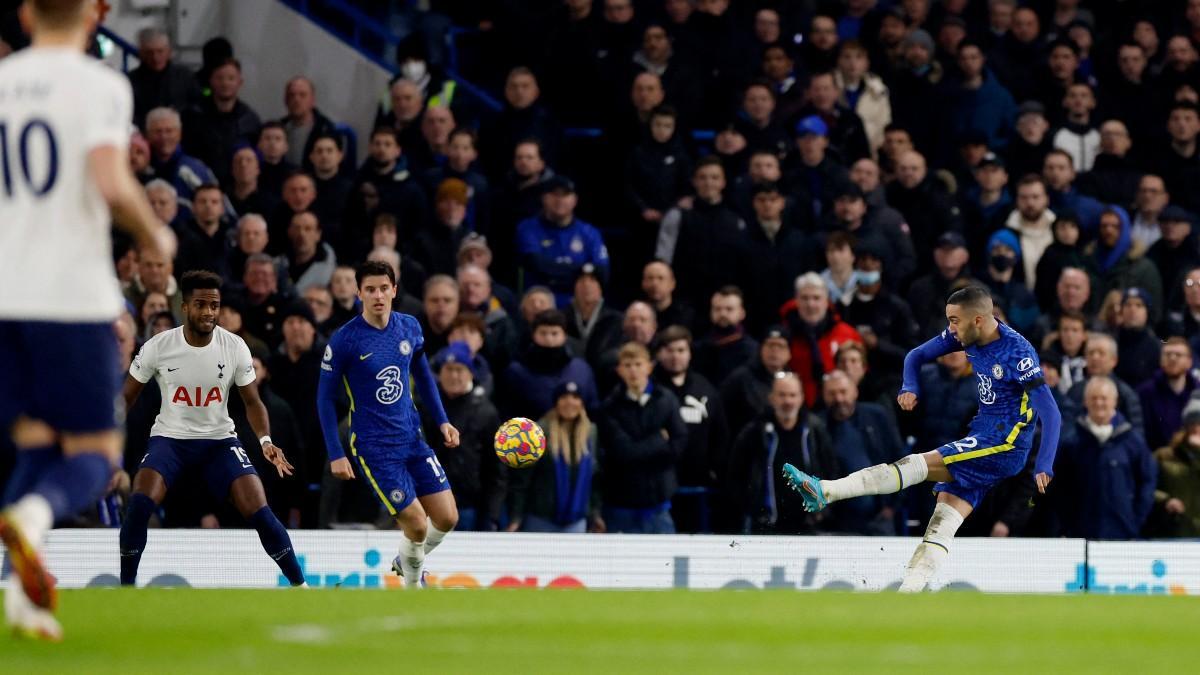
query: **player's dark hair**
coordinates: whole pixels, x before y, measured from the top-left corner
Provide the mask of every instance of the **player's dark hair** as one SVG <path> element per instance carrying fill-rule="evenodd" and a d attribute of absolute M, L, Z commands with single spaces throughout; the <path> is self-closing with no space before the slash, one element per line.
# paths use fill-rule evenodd
<path fill-rule="evenodd" d="M 87 0 L 28 0 L 32 10 L 39 21 L 48 28 L 58 29 L 72 26 L 83 17 L 83 8 L 88 4 Z"/>
<path fill-rule="evenodd" d="M 567 320 L 564 313 L 556 309 L 547 309 L 537 314 L 534 318 L 531 324 L 531 333 L 536 331 L 539 327 L 545 326 L 556 327 L 562 328 L 565 332 L 567 328 Z"/>
<path fill-rule="evenodd" d="M 212 272 L 205 270 L 193 270 L 185 273 L 180 280 L 180 286 L 182 293 L 182 297 L 185 301 L 197 290 L 216 290 L 219 292 L 223 284 L 222 278 L 218 275 Z"/>
<path fill-rule="evenodd" d="M 360 264 L 356 269 L 356 283 L 361 288 L 365 279 L 370 276 L 386 276 L 394 287 L 396 284 L 395 272 L 389 263 L 382 261 L 367 261 Z"/>
<path fill-rule="evenodd" d="M 991 304 L 992 300 L 988 291 L 981 286 L 975 285 L 970 285 L 953 292 L 948 298 L 946 304 L 958 306 L 971 309 L 980 310 L 980 313 L 991 313 L 984 310 Z"/>

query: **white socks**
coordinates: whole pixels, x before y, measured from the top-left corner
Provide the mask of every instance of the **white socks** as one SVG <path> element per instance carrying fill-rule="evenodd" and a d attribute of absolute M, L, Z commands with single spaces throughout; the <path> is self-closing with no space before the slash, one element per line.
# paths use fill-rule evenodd
<path fill-rule="evenodd" d="M 402 541 L 399 551 L 402 573 L 406 588 L 418 588 L 420 584 L 422 566 L 425 558 L 425 542 L 413 542 L 405 536 Z"/>
<path fill-rule="evenodd" d="M 891 494 L 926 480 L 929 471 L 925 459 L 921 455 L 913 454 L 904 457 L 892 464 L 875 465 L 858 471 L 836 480 L 822 480 L 820 484 L 827 500 L 831 502 L 867 495 Z"/>
<path fill-rule="evenodd" d="M 423 548 L 426 555 L 433 551 L 453 529 L 442 531 L 430 520 L 428 525 L 427 536 Z"/>
<path fill-rule="evenodd" d="M 947 556 L 949 544 L 964 520 L 962 514 L 947 503 L 938 502 L 928 525 L 924 539 L 917 547 L 907 567 L 899 591 L 903 593 L 912 593 L 924 591 L 943 560 Z"/>

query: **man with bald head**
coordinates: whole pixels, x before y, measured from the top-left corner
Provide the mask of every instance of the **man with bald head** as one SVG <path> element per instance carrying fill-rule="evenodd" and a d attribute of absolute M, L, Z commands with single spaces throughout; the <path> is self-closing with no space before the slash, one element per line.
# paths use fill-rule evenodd
<path fill-rule="evenodd" d="M 296 76 L 287 82 L 285 89 L 284 102 L 288 113 L 278 121 L 283 125 L 287 140 L 287 152 L 285 159 L 293 165 L 311 167 L 309 158 L 315 140 L 318 136 L 336 133 L 335 123 L 316 108 L 317 93 L 315 84 L 305 76 Z"/>
<path fill-rule="evenodd" d="M 641 286 L 644 298 L 655 310 L 659 325 L 664 328 L 673 325 L 680 325 L 690 329 L 694 328 L 695 314 L 693 308 L 674 296 L 676 281 L 673 269 L 666 263 L 658 260 L 647 263 L 643 269 Z"/>
<path fill-rule="evenodd" d="M 929 174 L 925 157 L 916 151 L 906 151 L 896 158 L 896 179 L 886 187 L 887 203 L 902 213 L 908 225 L 915 250 L 921 256 L 933 250 L 936 239 L 948 231 L 962 232 L 963 226 L 959 211 L 940 180 Z M 928 263 L 930 259 L 926 258 L 919 263 Z"/>
<path fill-rule="evenodd" d="M 1130 132 L 1125 123 L 1118 119 L 1109 119 L 1099 126 L 1100 140 L 1099 152 L 1090 171 L 1079 176 L 1075 184 L 1080 192 L 1097 199 L 1122 204 L 1129 204 L 1134 202 L 1138 195 L 1138 187 L 1143 171 L 1130 159 L 1130 151 L 1133 146 Z"/>
<path fill-rule="evenodd" d="M 1115 374 L 1119 361 L 1117 341 L 1107 334 L 1098 332 L 1089 332 L 1085 346 L 1085 368 L 1084 373 L 1088 379 L 1077 382 L 1069 389 L 1063 401 L 1063 416 L 1068 419 L 1078 416 L 1084 408 L 1085 388 L 1088 380 L 1099 377 L 1110 379 L 1118 391 L 1117 409 L 1141 436 L 1144 432 L 1144 413 L 1139 396 L 1134 388 Z"/>
<path fill-rule="evenodd" d="M 138 48 L 139 66 L 128 74 L 133 93 L 134 105 L 134 123 L 142 126 L 146 114 L 153 108 L 164 106 L 180 111 L 201 100 L 201 91 L 191 71 L 186 67 L 173 61 L 173 52 L 169 37 L 166 32 L 158 28 L 145 28 L 138 33 Z"/>
<path fill-rule="evenodd" d="M 502 371 L 517 352 L 518 340 L 518 331 L 515 323 L 493 291 L 492 279 L 487 270 L 481 267 L 469 264 L 458 267 L 457 277 L 460 293 L 460 312 L 475 312 L 483 319 L 486 329 L 482 354 L 495 371 Z"/>
<path fill-rule="evenodd" d="M 839 467 L 845 473 L 895 461 L 904 455 L 905 448 L 895 422 L 881 404 L 859 401 L 858 385 L 843 370 L 834 370 L 823 377 L 822 390 L 825 407 L 822 417 L 832 439 Z M 835 510 L 839 530 L 860 534 L 879 535 L 891 535 L 896 532 L 892 518 L 895 499 L 884 496 L 873 495 L 849 499 Z"/>
<path fill-rule="evenodd" d="M 1034 335 L 1042 337 L 1056 331 L 1059 317 L 1066 312 L 1077 312 L 1088 317 L 1088 330 L 1100 330 L 1101 325 L 1094 315 L 1092 293 L 1093 279 L 1085 270 L 1077 267 L 1067 267 L 1062 270 L 1055 288 L 1056 298 L 1056 307 L 1046 308 L 1035 324 Z"/>

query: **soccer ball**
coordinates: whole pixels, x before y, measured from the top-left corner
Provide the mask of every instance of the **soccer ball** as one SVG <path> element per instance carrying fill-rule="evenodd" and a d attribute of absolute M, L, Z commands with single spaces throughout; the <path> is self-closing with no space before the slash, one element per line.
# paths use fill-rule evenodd
<path fill-rule="evenodd" d="M 546 438 L 540 426 L 530 419 L 518 417 L 510 419 L 501 425 L 494 436 L 494 449 L 499 459 L 512 468 L 523 468 L 531 466 L 540 459 L 546 449 Z"/>

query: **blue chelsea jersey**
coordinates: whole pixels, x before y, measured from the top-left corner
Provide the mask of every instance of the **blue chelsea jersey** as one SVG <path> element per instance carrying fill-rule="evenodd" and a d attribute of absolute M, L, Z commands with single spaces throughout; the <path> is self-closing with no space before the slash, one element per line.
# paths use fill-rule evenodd
<path fill-rule="evenodd" d="M 1040 359 L 1033 347 L 1024 337 L 1005 324 L 999 323 L 1000 338 L 986 345 L 972 345 L 964 349 L 955 337 L 945 329 L 938 339 L 947 343 L 946 353 L 963 349 L 972 365 L 977 380 L 979 406 L 977 417 L 997 417 L 1012 420 L 1028 416 L 1028 392 L 1043 384 L 1044 379 L 1040 364 Z"/>
<path fill-rule="evenodd" d="M 351 445 L 364 442 L 376 445 L 406 445 L 421 439 L 421 422 L 410 391 L 410 374 L 412 362 L 422 354 L 424 346 L 422 331 L 417 318 L 393 311 L 387 327 L 381 330 L 370 325 L 360 315 L 349 321 L 333 334 L 323 356 L 321 378 L 335 378 L 334 384 L 344 387 L 351 402 L 350 419 Z"/>

